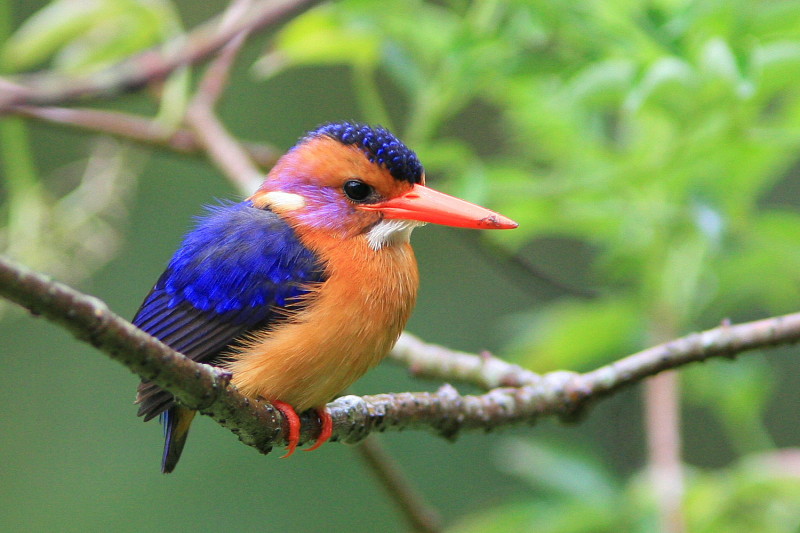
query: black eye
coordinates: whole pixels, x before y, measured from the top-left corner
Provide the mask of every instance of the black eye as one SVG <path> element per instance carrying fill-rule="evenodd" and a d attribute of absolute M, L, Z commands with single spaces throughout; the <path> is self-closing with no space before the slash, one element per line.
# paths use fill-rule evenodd
<path fill-rule="evenodd" d="M 360 202 L 366 200 L 373 192 L 373 188 L 369 185 L 359 180 L 349 180 L 343 184 L 343 190 L 346 196 L 353 201 Z"/>

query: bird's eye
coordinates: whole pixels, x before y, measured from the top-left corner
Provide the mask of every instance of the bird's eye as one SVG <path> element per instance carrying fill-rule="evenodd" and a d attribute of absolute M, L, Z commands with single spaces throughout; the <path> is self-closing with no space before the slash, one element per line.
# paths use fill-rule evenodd
<path fill-rule="evenodd" d="M 373 188 L 369 185 L 359 180 L 349 180 L 343 184 L 343 190 L 346 196 L 351 200 L 358 202 L 366 200 L 373 192 Z"/>

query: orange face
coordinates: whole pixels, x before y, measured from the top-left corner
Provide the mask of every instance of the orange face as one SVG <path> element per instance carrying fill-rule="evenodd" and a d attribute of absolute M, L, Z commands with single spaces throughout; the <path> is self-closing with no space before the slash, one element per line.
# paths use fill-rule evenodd
<path fill-rule="evenodd" d="M 516 223 L 487 209 L 436 191 L 424 186 L 424 173 L 417 184 L 395 178 L 387 169 L 371 161 L 363 151 L 352 145 L 346 145 L 330 137 L 320 136 L 301 143 L 288 153 L 277 163 L 260 189 L 250 198 L 256 207 L 269 207 L 300 226 L 328 231 L 343 237 L 352 237 L 370 231 L 383 220 L 402 220 L 419 223 L 429 222 L 447 225 L 480 229 L 506 229 L 516 227 Z M 399 231 L 405 229 L 402 225 L 395 224 Z"/>
<path fill-rule="evenodd" d="M 365 202 L 378 202 L 403 195 L 412 188 L 412 184 L 396 179 L 384 168 L 372 163 L 357 147 L 345 145 L 329 137 L 319 137 L 300 144 L 279 160 L 262 186 L 251 198 L 255 206 L 262 208 L 267 206 L 301 225 L 328 230 L 348 236 L 361 234 L 383 218 L 380 212 L 358 209 Z M 358 194 L 365 194 L 363 200 Z"/>

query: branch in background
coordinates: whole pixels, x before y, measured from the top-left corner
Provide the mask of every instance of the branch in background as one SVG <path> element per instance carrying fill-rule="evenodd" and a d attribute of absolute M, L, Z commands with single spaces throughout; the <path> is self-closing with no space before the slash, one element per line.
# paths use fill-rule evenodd
<path fill-rule="evenodd" d="M 387 394 L 360 397 L 344 396 L 328 405 L 334 422 L 334 439 L 350 443 L 360 442 L 373 431 L 412 429 L 430 429 L 446 438 L 454 438 L 462 430 L 487 430 L 515 424 L 533 424 L 539 417 L 554 415 L 569 420 L 594 401 L 661 371 L 719 356 L 729 357 L 748 350 L 797 342 L 800 338 L 800 313 L 731 326 L 727 325 L 656 346 L 587 373 L 554 372 L 543 375 L 535 383 L 516 388 L 497 388 L 478 396 L 459 395 L 453 387 L 445 385 L 436 392 Z M 241 441 L 267 454 L 275 443 L 285 444 L 286 435 L 273 408 L 265 403 L 246 398 L 228 384 L 224 374 L 209 366 L 195 363 L 169 348 L 111 312 L 103 303 L 0 256 L 0 295 L 66 328 L 80 339 L 92 344 L 142 377 L 151 380 L 175 395 L 182 404 L 209 416 L 238 435 Z M 315 439 L 320 429 L 316 414 L 310 411 L 302 417 L 301 442 Z M 442 352 L 443 362 L 447 364 L 446 352 Z"/>
<path fill-rule="evenodd" d="M 453 231 L 452 233 L 480 254 L 483 259 L 499 267 L 498 271 L 502 274 L 511 282 L 535 295 L 535 280 L 552 287 L 565 294 L 583 299 L 590 299 L 597 298 L 601 294 L 596 290 L 568 283 L 560 280 L 545 270 L 533 264 L 519 253 L 515 253 L 492 241 L 481 237 L 481 232 L 473 232 Z"/>
<path fill-rule="evenodd" d="M 413 531 L 425 533 L 434 533 L 442 530 L 441 519 L 437 512 L 426 504 L 392 458 L 380 445 L 374 435 L 364 440 L 356 449 L 364 461 L 386 490 L 391 500 L 395 503 L 406 518 Z"/>
<path fill-rule="evenodd" d="M 648 381 L 643 388 L 642 400 L 644 409 L 643 418 L 647 448 L 647 468 L 652 486 L 652 495 L 658 518 L 658 529 L 663 533 L 685 533 L 687 529 L 684 502 L 686 487 L 685 471 L 682 456 L 680 377 L 677 372 L 665 372 Z M 678 330 L 672 313 L 663 311 L 652 316 L 649 338 L 656 342 L 662 342 L 674 338 Z"/>
<path fill-rule="evenodd" d="M 229 81 L 231 69 L 240 50 L 253 28 L 245 28 L 240 32 L 231 36 L 230 40 L 224 45 L 215 59 L 211 62 L 199 84 L 196 99 L 204 99 L 204 105 L 213 108 L 221 96 Z M 226 31 L 252 7 L 253 0 L 234 0 L 222 15 L 219 25 L 219 32 Z"/>
<path fill-rule="evenodd" d="M 260 185 L 263 180 L 263 174 L 253 163 L 246 152 L 239 143 L 227 130 L 215 113 L 214 108 L 228 82 L 230 71 L 237 56 L 250 31 L 244 30 L 234 36 L 223 48 L 215 59 L 210 64 L 200 82 L 194 98 L 188 108 L 185 119 L 212 161 L 239 189 L 249 193 Z M 222 26 L 230 25 L 239 13 L 247 10 L 250 0 L 240 0 L 233 3 L 223 16 Z"/>
<path fill-rule="evenodd" d="M 680 408 L 680 384 L 679 375 L 675 372 L 665 372 L 648 381 L 644 388 L 644 415 L 647 443 L 648 468 L 652 483 L 653 498 L 658 512 L 659 531 L 663 533 L 683 533 L 687 530 L 683 504 L 686 488 L 686 483 L 681 451 Z"/>
<path fill-rule="evenodd" d="M 45 107 L 29 106 L 13 106 L 9 112 L 25 117 L 39 120 L 58 125 L 77 128 L 98 133 L 103 133 L 154 146 L 164 147 L 180 153 L 195 155 L 205 154 L 204 146 L 193 131 L 185 128 L 174 130 L 166 127 L 156 120 L 115 111 L 80 108 Z M 245 143 L 239 143 L 250 159 L 266 170 L 271 168 L 282 154 L 277 148 L 267 144 Z"/>
<path fill-rule="evenodd" d="M 142 53 L 100 72 L 83 77 L 67 77 L 50 73 L 28 75 L 14 80 L 0 80 L 0 114 L 13 106 L 23 104 L 53 105 L 87 97 L 110 97 L 124 91 L 136 89 L 164 78 L 180 67 L 198 62 L 219 50 L 240 33 L 257 30 L 266 26 L 279 24 L 318 4 L 321 0 L 262 0 L 240 14 L 235 20 L 225 19 L 225 14 L 214 18 L 188 33 L 162 46 Z M 225 28 L 219 28 L 223 21 Z"/>
<path fill-rule="evenodd" d="M 405 331 L 389 354 L 392 359 L 406 366 L 415 377 L 424 377 L 443 380 L 470 383 L 487 390 L 499 387 L 517 387 L 541 383 L 541 376 L 531 371 L 498 358 L 487 352 L 477 355 L 453 350 L 437 345 L 427 343 Z"/>
<path fill-rule="evenodd" d="M 240 145 L 227 130 L 211 108 L 196 100 L 190 105 L 186 115 L 186 121 L 201 144 L 212 162 L 236 185 L 238 189 L 250 193 L 258 187 L 264 179 L 264 174 L 253 163 Z"/>

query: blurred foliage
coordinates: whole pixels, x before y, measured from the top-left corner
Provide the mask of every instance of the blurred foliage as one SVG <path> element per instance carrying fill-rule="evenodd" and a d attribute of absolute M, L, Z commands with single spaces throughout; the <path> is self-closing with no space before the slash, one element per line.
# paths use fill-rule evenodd
<path fill-rule="evenodd" d="M 534 531 L 544 533 L 613 532 L 646 533 L 658 530 L 653 518 L 655 510 L 647 476 L 633 476 L 624 486 L 610 473 L 601 467 L 596 459 L 570 449 L 514 440 L 510 440 L 499 456 L 500 466 L 511 475 L 519 477 L 530 485 L 531 501 L 509 503 L 492 510 L 465 518 L 447 530 L 453 533 L 504 533 L 510 531 Z M 800 482 L 800 450 L 793 449 L 775 453 L 749 456 L 723 470 L 713 471 L 694 470 L 689 472 L 685 500 L 685 508 L 689 530 L 695 533 L 751 533 L 788 533 L 796 531 L 800 525 Z"/>
<path fill-rule="evenodd" d="M 538 371 L 590 368 L 660 340 L 714 325 L 724 317 L 743 318 L 795 310 L 800 279 L 800 219 L 795 198 L 776 197 L 775 190 L 796 163 L 800 126 L 800 3 L 787 0 L 690 0 L 557 2 L 552 0 L 466 1 L 344 0 L 314 9 L 283 27 L 273 38 L 271 47 L 253 64 L 252 72 L 265 83 L 290 70 L 335 65 L 347 66 L 364 120 L 388 125 L 417 150 L 430 175 L 443 178 L 450 192 L 494 207 L 520 222 L 519 230 L 484 236 L 511 253 L 525 253 L 537 239 L 557 237 L 582 243 L 592 251 L 590 274 L 597 298 L 567 296 L 516 317 L 506 351 L 519 362 Z M 532 485 L 530 499 L 502 504 L 463 519 L 453 531 L 652 531 L 653 512 L 640 477 L 621 480 L 601 467 L 598 459 L 539 444 L 511 441 L 502 457 L 502 467 Z M 86 2 L 55 1 L 32 17 L 5 43 L 0 57 L 6 70 L 25 69 L 48 60 L 63 72 L 90 72 L 180 32 L 178 11 L 163 1 L 105 0 Z M 693 471 L 688 482 L 687 515 L 692 531 L 796 531 L 800 494 L 796 470 L 784 471 L 762 457 L 745 459 L 717 471 Z M 733 447 L 744 455 L 773 447 L 761 420 L 776 378 L 762 358 L 750 356 L 732 365 L 697 368 L 686 373 L 688 401 L 711 409 Z M 176 73 L 161 105 L 177 119 L 188 94 L 188 74 Z M 35 188 L 25 169 L 7 174 L 11 194 L 15 175 Z M 481 120 L 465 120 L 479 109 Z"/>
<path fill-rule="evenodd" d="M 159 0 L 55 0 L 32 16 L 5 41 L 0 56 L 0 63 L 5 71 L 17 71 L 32 68 L 51 58 L 54 70 L 70 74 L 83 74 L 100 70 L 146 48 L 164 42 L 167 38 L 177 36 L 180 30 L 180 24 L 173 6 L 170 2 Z"/>
<path fill-rule="evenodd" d="M 127 147 L 107 139 L 98 142 L 84 160 L 65 165 L 46 179 L 42 179 L 29 147 L 28 132 L 19 120 L 8 118 L 0 122 L 1 157 L 4 169 L 4 187 L 9 199 L 3 204 L 5 223 L 0 226 L 0 250 L 32 266 L 49 272 L 68 282 L 79 283 L 112 259 L 121 245 L 120 229 L 127 219 L 126 203 L 134 190 L 138 169 Z M 37 12 L 11 34 L 7 24 L 11 20 L 10 3 L 3 3 L 0 15 L 0 39 L 4 40 L 0 53 L 0 72 L 9 73 L 31 68 L 51 59 L 53 70 L 69 75 L 88 75 L 106 68 L 127 57 L 179 34 L 181 27 L 172 3 L 156 0 L 92 0 L 88 1 L 56 0 Z M 182 119 L 186 103 L 189 79 L 187 70 L 179 70 L 164 82 L 160 119 L 176 127 Z"/>
<path fill-rule="evenodd" d="M 330 35 L 333 22 L 341 27 L 343 41 L 356 30 L 383 37 L 375 62 L 373 76 L 389 74 L 409 105 L 402 124 L 403 136 L 420 149 L 429 172 L 448 175 L 452 188 L 476 201 L 490 202 L 521 223 L 519 231 L 490 236 L 514 251 L 533 239 L 555 235 L 585 242 L 594 249 L 593 276 L 602 296 L 594 299 L 566 298 L 526 315 L 508 346 L 520 362 L 538 370 L 589 368 L 651 343 L 708 326 L 726 316 L 743 317 L 761 309 L 776 313 L 795 310 L 800 279 L 800 215 L 784 202 L 768 207 L 765 198 L 796 162 L 800 128 L 800 5 L 790 2 L 696 1 L 563 3 L 546 1 L 508 2 L 390 3 L 350 2 L 326 9 L 329 17 L 301 18 L 305 33 Z M 733 368 L 698 369 L 690 374 L 689 398 L 712 408 L 738 449 L 746 451 L 771 445 L 760 422 L 773 378 L 761 359 L 751 358 Z M 630 507 L 618 490 L 613 505 L 593 489 L 591 498 L 580 497 L 580 486 L 561 491 L 562 509 L 543 503 L 502 509 L 493 526 L 473 530 L 529 529 L 546 531 L 633 530 L 611 514 Z M 446 136 L 447 124 L 469 106 L 492 108 L 496 123 L 485 126 L 502 132 L 495 147 L 473 147 L 467 139 Z M 793 531 L 798 520 L 795 512 L 790 527 L 768 529 L 769 515 L 751 516 L 734 529 L 693 527 L 706 521 L 733 526 L 739 519 L 691 515 L 692 531 L 748 530 Z M 303 39 L 278 39 L 276 52 L 288 59 L 283 68 L 310 62 Z M 779 496 L 798 504 L 797 485 Z M 703 490 L 738 491 L 741 487 L 718 484 Z M 540 462 L 523 471 L 541 477 Z M 563 463 L 556 470 L 562 480 L 571 469 Z M 351 59 L 354 67 L 364 69 L 362 56 Z M 583 489 L 592 476 L 579 475 Z M 406 24 L 416 14 L 417 25 Z"/>

